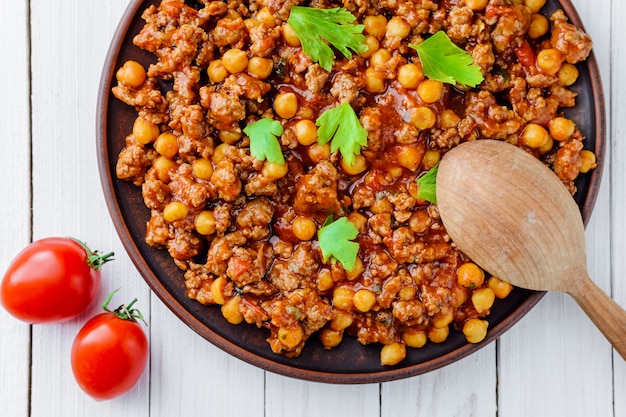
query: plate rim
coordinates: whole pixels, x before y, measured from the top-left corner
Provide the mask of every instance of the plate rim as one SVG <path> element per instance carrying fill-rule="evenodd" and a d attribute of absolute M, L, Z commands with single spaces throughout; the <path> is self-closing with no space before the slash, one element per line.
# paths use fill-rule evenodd
<path fill-rule="evenodd" d="M 468 343 L 443 355 L 420 363 L 378 371 L 357 373 L 331 372 L 299 368 L 262 357 L 225 338 L 209 328 L 192 314 L 168 291 L 148 265 L 126 224 L 113 183 L 119 180 L 112 175 L 108 149 L 108 121 L 107 112 L 111 98 L 111 89 L 115 71 L 115 65 L 119 58 L 122 45 L 136 15 L 148 0 L 131 0 L 120 20 L 112 38 L 104 63 L 99 85 L 96 109 L 96 131 L 97 159 L 101 185 L 108 210 L 118 236 L 131 260 L 143 279 L 166 307 L 186 325 L 207 341 L 229 354 L 261 369 L 285 376 L 309 381 L 336 384 L 354 384 L 377 383 L 402 379 L 430 372 L 460 360 L 476 352 L 497 339 L 511 328 L 543 298 L 546 292 L 529 292 L 529 296 L 521 304 L 489 331 L 485 340 L 477 344 Z M 584 223 L 588 223 L 599 192 L 603 172 L 606 147 L 606 127 L 605 98 L 599 70 L 593 49 L 584 64 L 588 68 L 595 114 L 595 134 L 594 143 L 598 166 L 590 175 L 590 181 L 585 194 L 581 211 Z M 556 0 L 572 23 L 584 29 L 582 21 L 570 0 Z"/>

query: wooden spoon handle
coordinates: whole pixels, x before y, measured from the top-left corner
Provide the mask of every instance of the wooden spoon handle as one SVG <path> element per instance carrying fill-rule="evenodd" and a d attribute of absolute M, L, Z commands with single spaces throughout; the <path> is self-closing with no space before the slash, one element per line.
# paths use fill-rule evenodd
<path fill-rule="evenodd" d="M 580 280 L 578 285 L 574 285 L 566 291 L 575 299 L 575 300 L 624 360 L 626 360 L 626 311 L 604 292 L 586 275 L 584 279 Z"/>

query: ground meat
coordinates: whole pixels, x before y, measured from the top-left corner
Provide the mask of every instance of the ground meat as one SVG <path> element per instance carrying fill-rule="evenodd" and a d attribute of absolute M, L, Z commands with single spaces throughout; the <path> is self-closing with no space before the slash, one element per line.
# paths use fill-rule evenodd
<path fill-rule="evenodd" d="M 219 130 L 225 130 L 229 131 L 236 130 L 238 126 L 238 122 L 242 120 L 246 114 L 245 105 L 241 102 L 237 96 L 218 92 L 209 92 L 208 89 L 203 88 L 199 90 L 202 97 L 201 105 L 209 110 L 207 117 L 209 123 Z"/>
<path fill-rule="evenodd" d="M 240 194 L 242 189 L 242 185 L 235 166 L 233 162 L 227 158 L 218 163 L 211 177 L 211 181 L 216 188 L 221 199 L 228 202 L 234 201 Z"/>
<path fill-rule="evenodd" d="M 296 213 L 304 215 L 321 215 L 325 218 L 328 214 L 336 214 L 341 213 L 342 209 L 339 201 L 338 182 L 338 176 L 337 169 L 329 161 L 325 160 L 316 165 L 309 174 L 301 176 L 297 182 L 297 190 L 294 201 L 294 209 Z"/>
<path fill-rule="evenodd" d="M 532 13 L 525 5 L 513 5 L 504 9 L 495 26 L 491 34 L 491 39 L 494 49 L 498 52 L 503 52 L 508 48 L 517 46 L 525 35 L 529 27 Z"/>
<path fill-rule="evenodd" d="M 240 232 L 235 232 L 216 238 L 212 241 L 207 254 L 206 266 L 210 272 L 216 275 L 224 275 L 228 267 L 228 261 L 232 255 L 235 248 L 239 246 L 243 246 L 247 240 Z"/>
<path fill-rule="evenodd" d="M 137 186 L 144 182 L 144 174 L 156 156 L 156 152 L 152 151 L 147 152 L 138 144 L 130 138 L 128 138 L 126 147 L 120 152 L 116 166 L 116 176 L 121 179 L 133 181 Z"/>
<path fill-rule="evenodd" d="M 274 210 L 268 200 L 264 198 L 257 198 L 247 203 L 242 209 L 237 216 L 236 221 L 238 228 L 246 238 L 256 240 L 262 240 L 269 236 L 270 232 L 270 224 L 273 218 Z"/>
<path fill-rule="evenodd" d="M 232 255 L 229 259 L 226 274 L 238 287 L 240 287 L 263 280 L 267 270 L 271 262 L 271 246 L 266 243 L 262 243 L 255 247 L 246 248 L 238 247 L 234 249 Z"/>
<path fill-rule="evenodd" d="M 318 93 L 322 91 L 328 81 L 329 77 L 329 73 L 322 68 L 319 64 L 314 64 L 309 66 L 305 75 L 306 85 L 309 90 L 314 93 Z"/>
<path fill-rule="evenodd" d="M 563 54 L 565 61 L 572 64 L 577 63 L 586 59 L 590 53 L 592 48 L 592 41 L 590 36 L 579 28 L 569 23 L 562 10 L 560 10 L 551 15 L 551 20 L 554 21 L 554 26 L 552 31 L 551 40 L 552 45 Z"/>
<path fill-rule="evenodd" d="M 319 268 L 319 264 L 314 256 L 310 245 L 302 244 L 296 249 L 291 257 L 287 260 L 276 260 L 269 273 L 268 277 L 272 284 L 282 291 L 292 291 L 298 288 L 314 285 L 312 278 Z"/>
<path fill-rule="evenodd" d="M 233 19 L 219 19 L 212 33 L 214 44 L 220 48 L 227 46 L 237 47 L 243 46 L 243 42 L 249 34 L 242 18 L 239 18 Z"/>

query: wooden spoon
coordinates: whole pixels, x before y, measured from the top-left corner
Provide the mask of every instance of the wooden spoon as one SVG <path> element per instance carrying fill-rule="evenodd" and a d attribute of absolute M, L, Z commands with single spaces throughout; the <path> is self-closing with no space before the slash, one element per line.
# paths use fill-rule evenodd
<path fill-rule="evenodd" d="M 519 287 L 542 291 L 561 291 L 571 295 L 622 357 L 626 360 L 626 312 L 592 282 L 587 271 L 584 227 L 579 208 L 562 183 L 550 169 L 531 155 L 517 147 L 504 142 L 484 139 L 461 144 L 447 153 L 441 160 L 436 181 L 438 206 L 443 224 L 458 248 L 488 272 Z"/>

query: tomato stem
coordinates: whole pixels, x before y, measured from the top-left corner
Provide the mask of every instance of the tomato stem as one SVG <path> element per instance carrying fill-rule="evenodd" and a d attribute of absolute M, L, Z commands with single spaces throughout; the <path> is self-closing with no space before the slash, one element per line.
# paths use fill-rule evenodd
<path fill-rule="evenodd" d="M 79 244 L 86 251 L 88 259 L 87 260 L 89 267 L 95 270 L 99 270 L 104 264 L 114 259 L 114 252 L 110 252 L 103 255 L 101 255 L 99 251 L 93 251 L 83 242 L 75 238 L 70 238 Z"/>
<path fill-rule="evenodd" d="M 137 322 L 137 320 L 141 320 L 147 327 L 147 324 L 142 314 L 138 309 L 132 308 L 137 301 L 137 297 L 127 305 L 122 304 L 114 310 L 110 310 L 108 306 L 111 300 L 117 291 L 119 291 L 119 288 L 111 292 L 106 299 L 102 305 L 102 308 L 107 312 L 115 314 L 119 319 Z"/>

